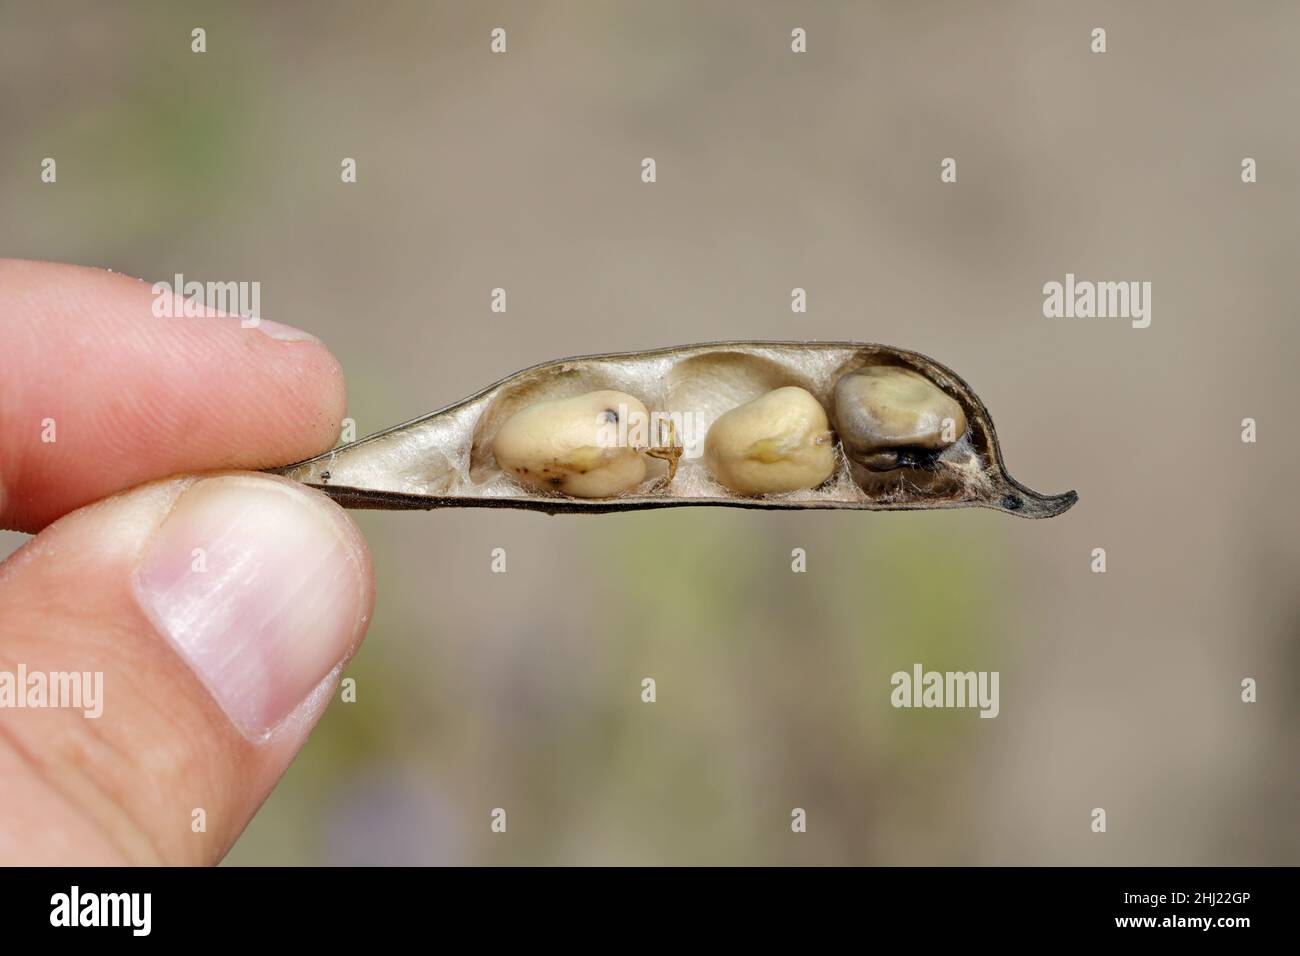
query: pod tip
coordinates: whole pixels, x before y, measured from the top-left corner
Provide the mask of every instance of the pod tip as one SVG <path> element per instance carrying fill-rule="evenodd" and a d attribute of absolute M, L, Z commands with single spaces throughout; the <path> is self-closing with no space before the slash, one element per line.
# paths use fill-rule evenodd
<path fill-rule="evenodd" d="M 1058 516 L 1071 508 L 1078 500 L 1078 494 L 1074 489 L 1058 495 L 1044 495 L 1022 486 L 1013 486 L 1007 488 L 1001 496 L 995 501 L 993 506 L 1007 513 L 1028 518 L 1046 518 Z"/>

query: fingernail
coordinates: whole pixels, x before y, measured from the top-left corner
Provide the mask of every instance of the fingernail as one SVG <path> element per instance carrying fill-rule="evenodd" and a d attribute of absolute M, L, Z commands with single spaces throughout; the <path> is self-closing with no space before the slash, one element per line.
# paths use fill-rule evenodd
<path fill-rule="evenodd" d="M 235 726 L 250 740 L 265 739 L 355 647 L 364 628 L 367 610 L 366 557 L 359 535 L 338 508 L 283 480 L 250 476 L 221 476 L 197 481 L 182 493 L 147 547 L 133 579 L 137 602 L 191 667 Z"/>
<path fill-rule="evenodd" d="M 319 338 L 307 332 L 282 323 L 253 317 L 241 318 L 241 323 L 244 327 L 255 329 L 273 339 L 289 342 L 307 341 L 312 342 L 321 342 Z"/>

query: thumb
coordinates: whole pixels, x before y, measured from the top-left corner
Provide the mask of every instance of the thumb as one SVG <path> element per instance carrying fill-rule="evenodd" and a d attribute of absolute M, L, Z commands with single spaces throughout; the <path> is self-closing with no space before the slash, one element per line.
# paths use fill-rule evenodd
<path fill-rule="evenodd" d="M 265 475 L 226 474 L 157 482 L 80 509 L 49 526 L 0 566 L 0 864 L 213 863 L 224 855 L 285 770 L 328 702 L 342 670 L 364 633 L 374 603 L 370 557 L 355 525 L 333 502 L 293 482 Z"/>

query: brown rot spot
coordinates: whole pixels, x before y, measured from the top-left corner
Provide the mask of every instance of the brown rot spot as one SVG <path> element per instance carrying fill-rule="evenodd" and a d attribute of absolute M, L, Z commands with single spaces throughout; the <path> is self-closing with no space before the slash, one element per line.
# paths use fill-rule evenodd
<path fill-rule="evenodd" d="M 935 450 L 918 447 L 899 448 L 897 452 L 898 460 L 898 466 L 908 468 L 923 470 L 935 469 L 939 452 Z"/>
<path fill-rule="evenodd" d="M 564 479 L 559 476 L 555 476 L 548 479 L 550 484 L 557 487 L 561 485 Z"/>
<path fill-rule="evenodd" d="M 1014 511 L 1020 510 L 1023 505 L 1023 501 L 1019 496 L 1008 494 L 1002 498 L 1002 505 L 1005 510 Z"/>

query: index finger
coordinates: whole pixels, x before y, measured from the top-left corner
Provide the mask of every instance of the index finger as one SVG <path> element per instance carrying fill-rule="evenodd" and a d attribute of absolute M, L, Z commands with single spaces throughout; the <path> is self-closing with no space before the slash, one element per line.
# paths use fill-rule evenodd
<path fill-rule="evenodd" d="M 51 263 L 0 259 L 0 527 L 31 532 L 85 504 L 149 480 L 177 473 L 221 469 L 260 469 L 310 457 L 331 447 L 338 434 L 347 399 L 341 366 L 318 340 L 297 330 L 264 320 L 249 328 L 236 316 L 156 317 L 150 284 L 101 270 Z"/>

